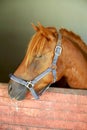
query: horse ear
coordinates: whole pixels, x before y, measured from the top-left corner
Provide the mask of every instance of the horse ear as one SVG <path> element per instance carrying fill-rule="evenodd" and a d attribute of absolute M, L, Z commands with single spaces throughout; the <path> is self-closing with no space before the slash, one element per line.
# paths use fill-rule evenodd
<path fill-rule="evenodd" d="M 42 23 L 38 22 L 38 27 L 42 30 L 46 28 L 40 24 Z"/>
<path fill-rule="evenodd" d="M 38 22 L 38 26 L 41 33 L 41 34 L 47 38 L 48 34 L 46 28 L 39 23 L 41 22 Z"/>
<path fill-rule="evenodd" d="M 42 35 L 48 40 L 53 40 L 53 37 L 48 28 L 46 28 L 38 22 L 38 26 Z"/>
<path fill-rule="evenodd" d="M 34 25 L 32 22 L 32 26 L 35 31 L 39 31 L 39 27 Z"/>

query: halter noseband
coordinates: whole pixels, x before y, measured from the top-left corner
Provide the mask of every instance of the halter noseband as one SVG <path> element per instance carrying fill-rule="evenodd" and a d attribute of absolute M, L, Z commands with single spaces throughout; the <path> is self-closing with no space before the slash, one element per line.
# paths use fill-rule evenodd
<path fill-rule="evenodd" d="M 58 58 L 60 55 L 62 51 L 61 42 L 61 37 L 62 37 L 60 33 L 59 32 L 58 40 L 57 44 L 55 48 L 55 52 L 52 64 L 51 63 L 51 67 L 48 68 L 43 72 L 37 76 L 37 77 L 30 81 L 27 81 L 23 79 L 19 78 L 14 75 L 10 74 L 10 76 L 9 76 L 11 80 L 15 81 L 15 82 L 20 84 L 24 86 L 29 89 L 31 93 L 34 97 L 35 99 L 39 99 L 39 96 L 48 89 L 51 84 L 50 84 L 43 89 L 37 94 L 37 93 L 34 89 L 35 84 L 41 79 L 46 76 L 49 72 L 52 72 L 54 79 L 53 83 L 54 82 L 56 82 L 56 76 L 57 78 L 56 70 L 54 66 L 56 66 Z"/>

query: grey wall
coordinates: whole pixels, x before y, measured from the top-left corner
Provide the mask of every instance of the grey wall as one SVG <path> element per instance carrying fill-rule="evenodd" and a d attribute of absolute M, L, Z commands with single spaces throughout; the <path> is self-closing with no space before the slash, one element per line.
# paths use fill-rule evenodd
<path fill-rule="evenodd" d="M 7 82 L 8 80 L 8 74 L 14 71 L 19 64 L 23 58 L 25 54 L 27 47 L 28 42 L 33 34 L 34 32 L 31 26 L 31 24 L 32 22 L 36 24 L 39 20 L 43 25 L 48 26 L 54 26 L 58 28 L 64 27 L 73 31 L 81 36 L 86 43 L 87 41 L 87 0 L 0 0 L 0 82 Z"/>

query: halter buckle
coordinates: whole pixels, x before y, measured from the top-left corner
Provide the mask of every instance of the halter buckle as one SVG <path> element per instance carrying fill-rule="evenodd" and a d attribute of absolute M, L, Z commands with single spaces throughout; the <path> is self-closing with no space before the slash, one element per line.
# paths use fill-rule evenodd
<path fill-rule="evenodd" d="M 31 90 L 29 89 L 34 87 L 34 83 L 33 85 L 32 81 L 28 81 L 26 82 L 26 86 L 29 90 Z"/>
<path fill-rule="evenodd" d="M 39 95 L 37 93 L 34 89 L 33 86 L 34 88 L 34 83 L 33 85 L 32 81 L 27 81 L 26 85 L 24 86 L 29 89 L 31 93 L 34 97 L 35 99 L 39 99 Z"/>
<path fill-rule="evenodd" d="M 55 55 L 60 56 L 60 55 L 62 51 L 62 47 L 58 45 L 57 45 L 55 49 Z"/>

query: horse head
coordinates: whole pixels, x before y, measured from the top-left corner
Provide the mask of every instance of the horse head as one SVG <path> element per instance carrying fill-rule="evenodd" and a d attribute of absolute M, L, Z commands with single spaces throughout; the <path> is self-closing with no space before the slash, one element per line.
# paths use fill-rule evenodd
<path fill-rule="evenodd" d="M 52 68 L 52 62 L 54 57 L 54 53 L 55 49 L 58 39 L 58 33 L 56 29 L 57 28 L 51 27 L 43 27 L 39 22 L 38 26 L 35 26 L 33 23 L 32 25 L 34 29 L 36 32 L 34 36 L 32 38 L 30 42 L 25 56 L 22 62 L 15 72 L 14 71 L 14 75 L 11 75 L 11 79 L 9 83 L 9 85 L 8 92 L 12 99 L 13 98 L 17 98 L 15 99 L 20 100 L 24 99 L 24 97 L 30 88 L 31 90 L 34 84 L 34 90 L 31 91 L 35 96 L 36 92 L 40 92 L 46 86 L 47 86 L 53 82 L 54 78 L 52 72 L 50 71 L 56 67 Z M 45 69 L 47 71 L 45 75 L 40 78 L 40 75 L 44 73 Z M 28 86 L 24 85 L 28 83 Z M 32 85 L 30 82 L 32 82 L 33 81 Z M 34 80 L 38 80 L 37 82 Z M 29 89 L 27 88 L 29 87 Z M 37 96 L 36 98 L 38 98 Z"/>
<path fill-rule="evenodd" d="M 34 29 L 36 32 L 34 36 L 32 38 L 30 42 L 25 56 L 22 62 L 15 72 L 13 72 L 15 73 L 10 75 L 10 79 L 11 79 L 9 83 L 8 92 L 11 97 L 12 98 L 16 98 L 17 100 L 21 100 L 25 98 L 27 92 L 30 91 L 35 98 L 38 99 L 41 94 L 53 83 L 60 80 L 63 76 L 70 87 L 75 88 L 87 89 L 87 46 L 82 40 L 79 36 L 70 31 L 68 31 L 65 29 L 60 29 L 59 34 L 56 29 L 57 28 L 51 27 L 43 27 L 39 22 L 38 26 L 35 26 L 33 23 L 32 25 Z"/>

